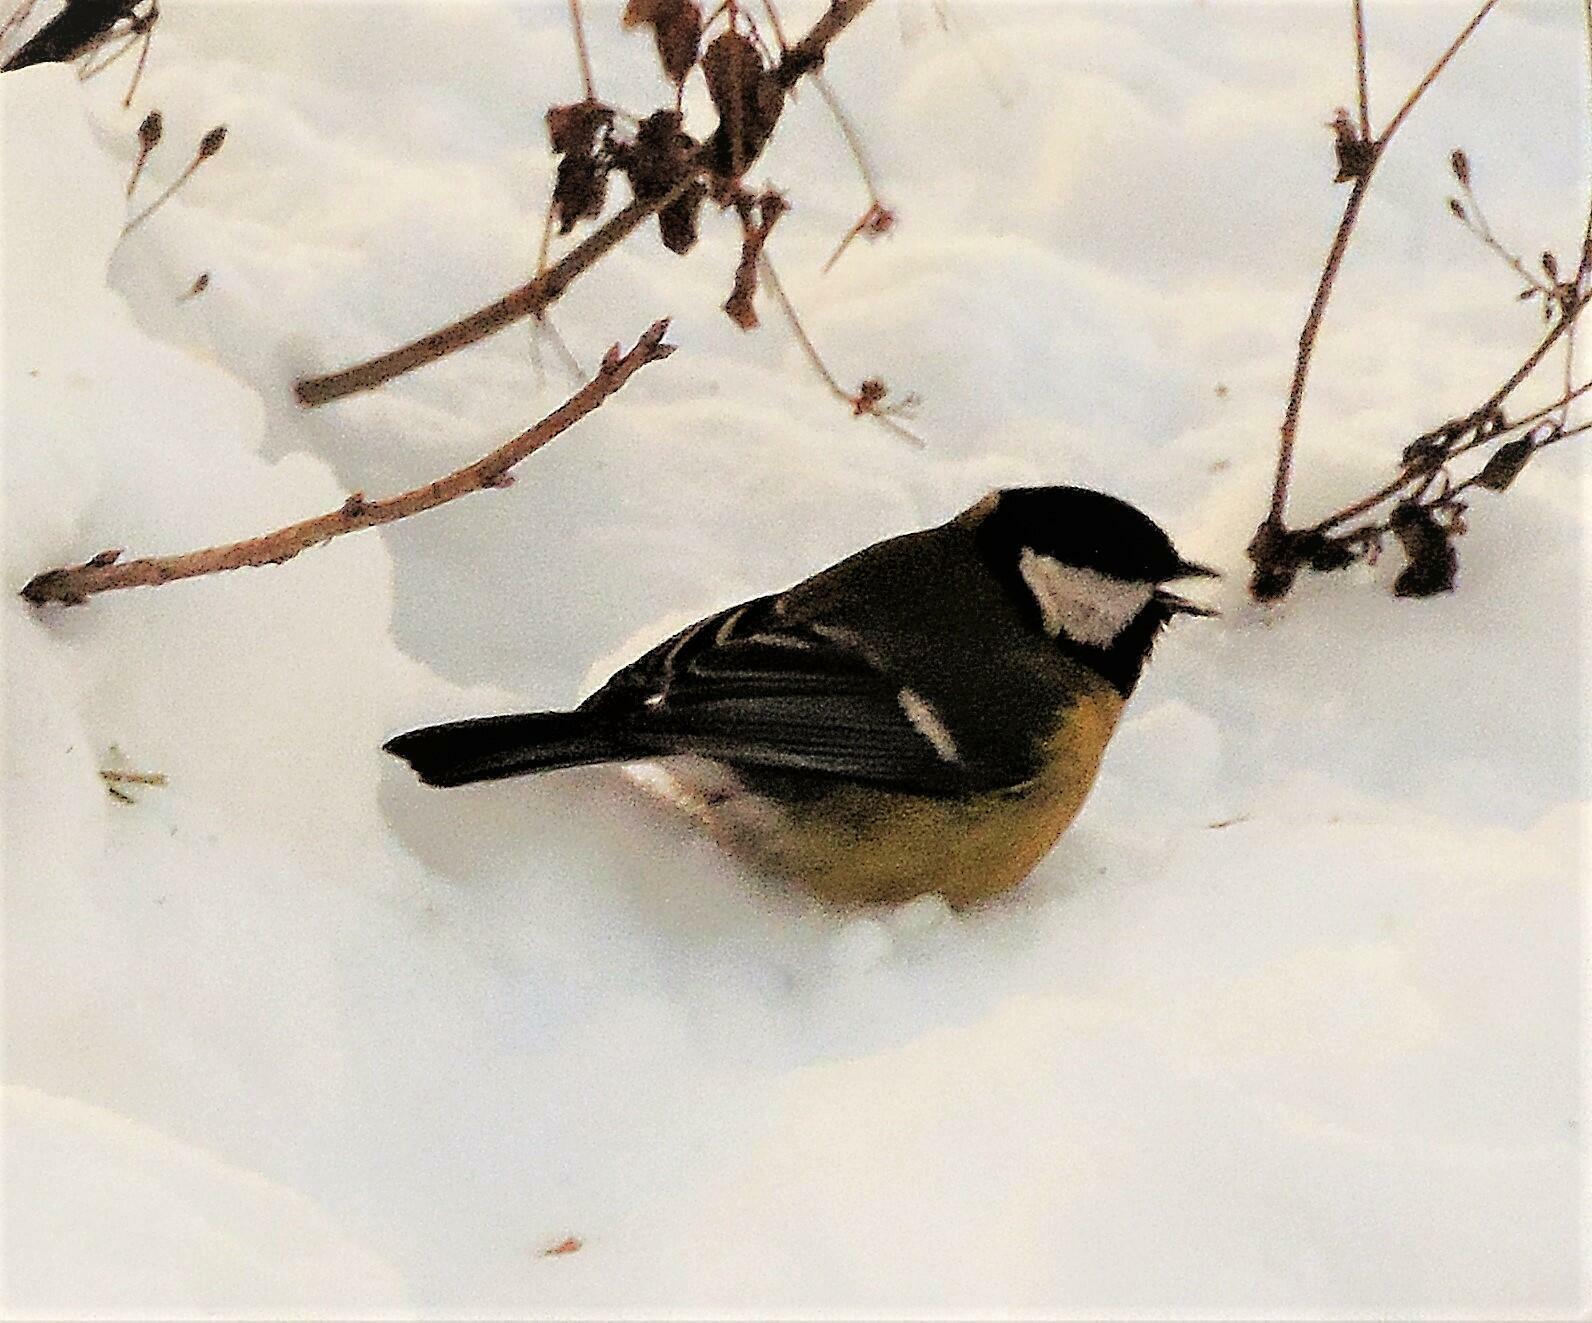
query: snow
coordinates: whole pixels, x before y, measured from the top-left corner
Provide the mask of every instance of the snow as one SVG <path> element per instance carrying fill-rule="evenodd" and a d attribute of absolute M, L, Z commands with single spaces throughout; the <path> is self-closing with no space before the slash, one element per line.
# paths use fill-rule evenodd
<path fill-rule="evenodd" d="M 771 251 L 838 376 L 921 392 L 922 452 L 844 415 L 766 306 L 763 331 L 745 337 L 721 315 L 738 239 L 716 219 L 684 261 L 638 235 L 559 304 L 553 319 L 584 366 L 668 312 L 680 350 L 525 465 L 515 486 L 259 569 L 42 612 L 4 601 L 4 1304 L 12 1315 L 1278 1315 L 1577 1316 L 1587 1301 L 1583 1089 L 1589 605 L 1585 453 L 1566 443 L 1473 510 L 1455 597 L 1396 602 L 1390 565 L 1307 582 L 1277 609 L 1244 603 L 1242 548 L 1263 504 L 1293 342 L 1334 216 L 1324 119 L 1353 93 L 1339 6 L 957 6 L 961 37 L 885 0 L 837 45 L 828 73 L 867 141 L 901 230 L 815 272 L 865 202 L 817 97 L 800 99 L 761 169 L 796 201 Z M 167 6 L 139 100 L 123 112 L 116 71 L 83 88 L 58 67 L 4 75 L 4 582 L 111 547 L 156 554 L 238 537 L 437 475 L 524 428 L 571 384 L 522 326 L 371 394 L 305 414 L 288 397 L 295 374 L 344 365 L 467 311 L 526 277 L 550 180 L 539 115 L 579 93 L 561 5 Z M 996 484 L 1092 483 L 1144 504 L 1195 558 L 1228 568 L 1221 621 L 1180 623 L 1159 649 L 1079 823 L 1018 894 L 968 914 L 928 898 L 888 911 L 838 914 L 739 873 L 691 830 L 608 770 L 428 793 L 378 751 L 386 735 L 423 720 L 569 702 L 643 647 L 706 611 L 791 582 L 870 540 L 945 517 Z M 1329 318 L 1306 409 L 1296 509 L 1323 512 L 1384 476 L 1393 446 L 1503 377 L 1532 342 L 1534 311 L 1445 213 L 1448 150 L 1465 145 L 1495 227 L 1531 250 L 1577 237 L 1589 162 L 1576 6 L 1521 5 L 1494 13 L 1390 151 Z M 1373 107 L 1386 111 L 1464 19 L 1454 7 L 1371 6 Z M 154 105 L 168 130 L 138 197 L 165 185 L 206 128 L 226 121 L 228 143 L 169 207 L 118 245 L 137 121 Z M 661 93 L 648 42 L 588 5 L 600 92 L 638 108 Z M 164 772 L 169 784 L 106 796 L 101 768 Z"/>

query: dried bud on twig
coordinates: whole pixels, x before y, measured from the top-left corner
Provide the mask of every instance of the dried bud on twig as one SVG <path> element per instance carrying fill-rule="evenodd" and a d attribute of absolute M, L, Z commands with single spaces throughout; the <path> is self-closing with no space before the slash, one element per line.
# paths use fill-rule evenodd
<path fill-rule="evenodd" d="M 1460 149 L 1453 149 L 1450 158 L 1450 163 L 1453 174 L 1461 186 L 1468 189 L 1471 181 L 1469 161 L 1465 152 Z"/>
<path fill-rule="evenodd" d="M 209 130 L 201 139 L 195 158 L 196 163 L 209 158 L 221 149 L 227 136 L 227 127 L 223 125 L 218 125 Z"/>
<path fill-rule="evenodd" d="M 1334 182 L 1344 182 L 1358 179 L 1368 174 L 1374 161 L 1376 152 L 1375 144 L 1362 138 L 1356 125 L 1345 108 L 1339 106 L 1328 126 L 1334 132 L 1337 169 Z"/>
<path fill-rule="evenodd" d="M 158 109 L 152 109 L 141 122 L 138 131 L 138 136 L 142 153 L 147 155 L 160 141 L 163 135 L 163 115 Z"/>

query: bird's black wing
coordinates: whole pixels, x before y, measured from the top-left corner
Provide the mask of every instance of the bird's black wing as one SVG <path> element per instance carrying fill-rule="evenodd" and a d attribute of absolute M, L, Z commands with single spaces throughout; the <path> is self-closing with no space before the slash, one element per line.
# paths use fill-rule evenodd
<path fill-rule="evenodd" d="M 928 699 L 898 679 L 855 631 L 786 619 L 775 596 L 740 605 L 696 623 L 618 673 L 581 707 L 657 753 L 696 753 L 734 765 L 820 773 L 923 794 L 950 794 L 1017 779 L 1010 770 L 973 765 Z"/>

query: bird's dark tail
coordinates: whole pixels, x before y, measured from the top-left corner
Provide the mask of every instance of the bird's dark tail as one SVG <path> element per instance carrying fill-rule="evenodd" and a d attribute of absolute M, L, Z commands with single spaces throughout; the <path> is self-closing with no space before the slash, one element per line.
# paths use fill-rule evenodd
<path fill-rule="evenodd" d="M 399 735 L 384 743 L 384 750 L 406 760 L 422 781 L 431 786 L 448 787 L 554 769 L 644 756 L 643 752 L 594 719 L 591 714 L 576 711 L 517 714 L 477 718 L 420 728 Z"/>

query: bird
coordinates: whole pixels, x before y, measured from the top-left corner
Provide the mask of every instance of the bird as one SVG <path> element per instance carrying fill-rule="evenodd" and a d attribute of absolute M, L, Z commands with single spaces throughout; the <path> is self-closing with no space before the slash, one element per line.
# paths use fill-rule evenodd
<path fill-rule="evenodd" d="M 1110 494 L 1075 486 L 1032 486 L 995 490 L 945 523 L 875 543 L 784 591 L 738 603 L 692 624 L 624 667 L 574 709 L 480 717 L 410 730 L 384 744 L 429 786 L 448 787 L 590 764 L 652 764 L 653 779 L 750 870 L 844 907 L 896 903 L 935 893 L 956 909 L 981 902 L 1018 885 L 1072 823 L 1095 781 L 1103 753 L 1161 631 L 1175 617 L 1216 615 L 1167 586 L 1219 572 L 1181 557 L 1166 532 L 1139 508 Z"/>

